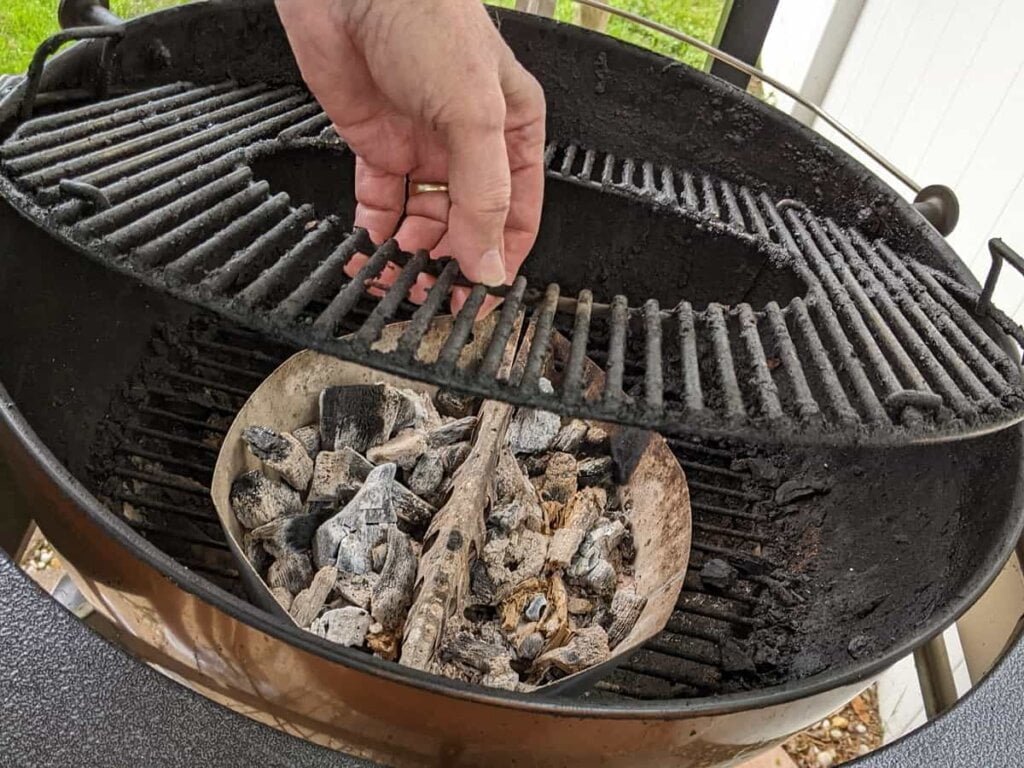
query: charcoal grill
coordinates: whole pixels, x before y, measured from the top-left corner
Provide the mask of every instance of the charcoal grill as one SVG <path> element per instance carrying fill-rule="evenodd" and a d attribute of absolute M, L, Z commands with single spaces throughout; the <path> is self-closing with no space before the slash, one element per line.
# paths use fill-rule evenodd
<path fill-rule="evenodd" d="M 556 328 L 607 370 L 610 386 L 598 402 L 584 402 L 570 389 L 548 398 L 534 388 L 540 357 L 519 383 L 493 381 L 493 371 L 424 370 L 415 357 L 418 335 L 442 306 L 440 290 L 421 308 L 406 303 L 400 289 L 421 269 L 434 269 L 443 288 L 461 280 L 452 263 L 431 264 L 351 231 L 351 157 L 303 89 L 270 3 L 222 2 L 183 7 L 117 26 L 64 33 L 87 41 L 41 65 L 0 105 L 1 283 L 6 301 L 0 374 L 8 386 L 1 446 L 33 504 L 33 514 L 131 650 L 213 698 L 307 738 L 389 761 L 523 759 L 543 764 L 579 760 L 705 765 L 757 750 L 831 711 L 879 671 L 943 628 L 973 601 L 1005 561 L 1021 528 L 1021 374 L 1005 331 L 1021 334 L 983 299 L 965 268 L 921 215 L 837 148 L 720 82 L 601 36 L 512 13 L 500 13 L 501 30 L 549 95 L 548 195 L 537 255 L 506 293 L 502 321 L 526 311 L 544 335 Z M 206 493 L 219 438 L 248 392 L 296 346 L 309 346 L 406 376 L 440 378 L 470 392 L 667 431 L 689 477 L 694 509 L 694 566 L 668 629 L 584 698 L 544 700 L 469 688 L 373 660 L 280 624 L 246 602 Z M 703 584 L 698 571 L 712 556 L 728 559 L 742 574 L 725 592 Z M 362 282 L 392 259 L 406 277 L 381 300 L 365 294 Z M 385 322 L 412 319 L 414 330 L 391 356 L 370 349 Z M 486 290 L 476 286 L 448 344 L 453 361 Z M 358 251 L 372 258 L 350 282 L 341 266 Z"/>

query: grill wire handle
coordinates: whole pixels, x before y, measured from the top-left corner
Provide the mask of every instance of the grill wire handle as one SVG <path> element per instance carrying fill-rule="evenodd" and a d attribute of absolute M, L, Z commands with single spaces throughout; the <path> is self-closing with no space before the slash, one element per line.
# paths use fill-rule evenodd
<path fill-rule="evenodd" d="M 988 244 L 992 260 L 992 264 L 985 281 L 983 289 L 977 300 L 976 312 L 981 315 L 991 316 L 993 307 L 991 301 L 1001 270 L 1003 262 L 1007 262 L 1024 277 L 1024 259 L 999 238 L 992 238 Z"/>
<path fill-rule="evenodd" d="M 716 59 L 750 76 L 755 77 L 771 85 L 803 106 L 827 123 L 915 193 L 914 208 L 945 237 L 952 232 L 958 220 L 959 206 L 954 191 L 947 186 L 935 184 L 924 188 L 829 113 L 794 89 L 770 75 L 732 55 L 687 33 L 635 13 L 617 8 L 599 0 L 571 0 L 576 3 L 598 9 L 653 30 L 699 49 Z"/>

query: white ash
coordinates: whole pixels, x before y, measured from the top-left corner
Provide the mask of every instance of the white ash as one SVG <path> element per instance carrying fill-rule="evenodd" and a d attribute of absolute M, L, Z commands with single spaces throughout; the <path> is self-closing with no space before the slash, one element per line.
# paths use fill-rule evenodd
<path fill-rule="evenodd" d="M 509 427 L 508 434 L 508 443 L 515 454 L 527 453 L 531 454 L 543 452 L 548 449 L 561 428 L 561 418 L 556 414 L 541 410 L 521 408 L 516 413 Z M 542 393 L 551 394 L 555 391 L 548 379 L 540 377 L 538 387 Z"/>
<path fill-rule="evenodd" d="M 324 523 L 315 533 L 313 545 L 313 559 L 318 567 L 336 563 L 339 569 L 351 573 L 365 573 L 372 570 L 372 548 L 386 540 L 387 528 L 397 522 L 392 503 L 393 485 L 397 467 L 393 464 L 384 464 L 372 470 L 358 491 L 339 513 Z"/>
<path fill-rule="evenodd" d="M 353 606 L 347 606 L 326 611 L 310 625 L 310 631 L 315 634 L 339 645 L 347 647 L 359 647 L 363 645 L 369 632 L 371 624 L 371 617 L 364 609 Z"/>
<path fill-rule="evenodd" d="M 232 489 L 232 506 L 245 532 L 245 550 L 281 605 L 299 625 L 334 643 L 365 649 L 385 659 L 399 658 L 406 618 L 413 600 L 423 538 L 434 515 L 451 493 L 454 475 L 473 449 L 479 401 L 441 391 L 434 397 L 381 384 L 329 388 L 320 395 L 320 421 L 285 434 L 251 427 L 246 440 L 269 474 L 258 470 L 239 477 Z M 484 514 L 485 540 L 470 568 L 466 616 L 453 617 L 446 625 L 431 669 L 475 684 L 523 691 L 601 662 L 630 633 L 644 605 L 632 588 L 632 545 L 628 511 L 621 510 L 607 431 L 599 425 L 529 409 L 514 412 L 497 460 L 492 497 Z M 284 457 L 309 469 L 309 478 L 290 465 L 281 470 Z"/>

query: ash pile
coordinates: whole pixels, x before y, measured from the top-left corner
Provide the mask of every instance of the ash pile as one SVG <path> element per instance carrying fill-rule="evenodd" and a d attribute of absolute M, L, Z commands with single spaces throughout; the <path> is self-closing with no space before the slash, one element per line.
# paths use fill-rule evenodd
<path fill-rule="evenodd" d="M 231 485 L 230 506 L 243 530 L 244 554 L 296 625 L 328 640 L 410 666 L 476 684 L 527 691 L 604 662 L 631 631 L 646 603 L 633 586 L 634 545 L 628 495 L 617 481 L 608 432 L 598 424 L 489 401 L 482 402 L 441 390 L 435 396 L 382 383 L 328 387 L 319 394 L 319 421 L 286 433 L 249 425 L 241 436 L 262 467 L 237 476 Z"/>

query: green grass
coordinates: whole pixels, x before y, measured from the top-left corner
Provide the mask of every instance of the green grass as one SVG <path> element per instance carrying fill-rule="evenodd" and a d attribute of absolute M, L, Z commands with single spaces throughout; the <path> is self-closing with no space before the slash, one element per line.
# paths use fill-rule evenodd
<path fill-rule="evenodd" d="M 0 74 L 24 71 L 37 45 L 48 36 L 58 31 L 56 16 L 57 0 L 0 0 Z M 615 5 L 677 28 L 708 41 L 714 37 L 726 0 L 609 0 Z M 629 22 L 612 17 L 606 32 L 614 36 L 684 61 L 696 67 L 704 67 L 706 56 L 699 51 Z M 182 0 L 112 0 L 112 10 L 122 16 L 128 17 L 177 4 Z M 573 21 L 574 4 L 568 0 L 558 0 L 556 15 L 562 21 Z M 488 0 L 494 5 L 512 7 L 515 0 Z"/>

